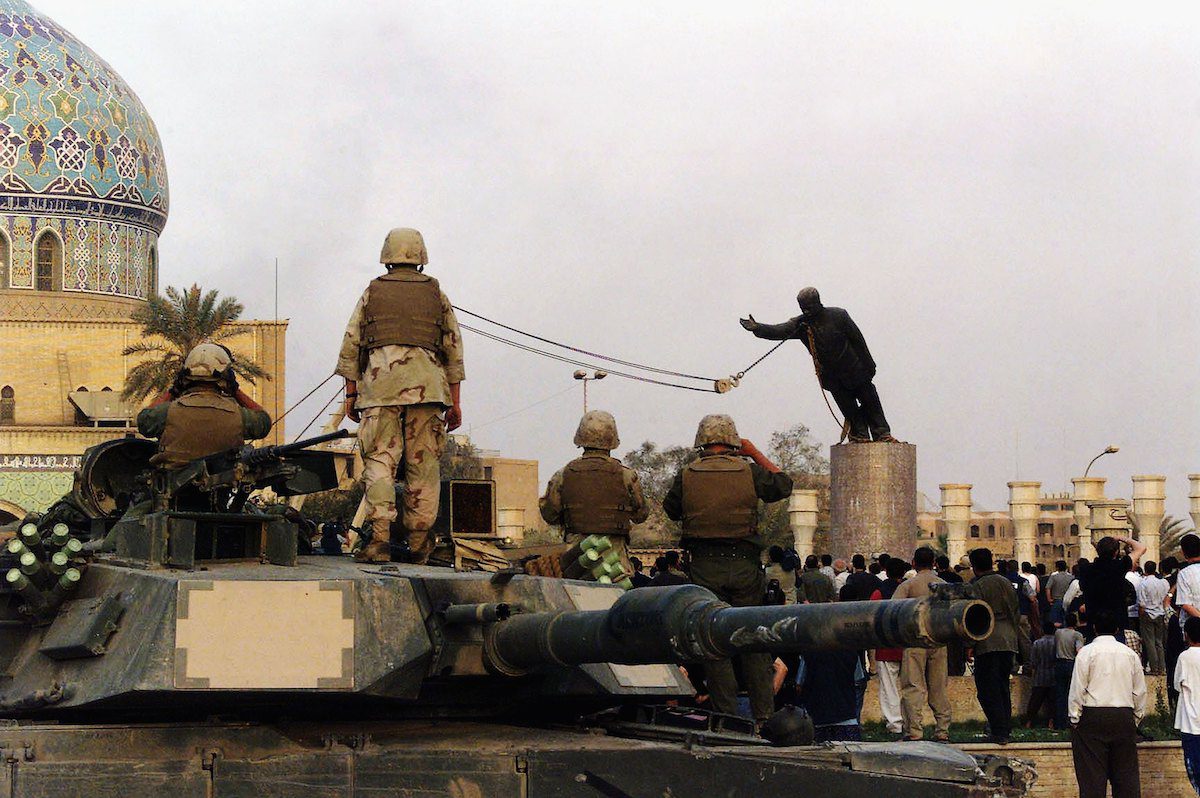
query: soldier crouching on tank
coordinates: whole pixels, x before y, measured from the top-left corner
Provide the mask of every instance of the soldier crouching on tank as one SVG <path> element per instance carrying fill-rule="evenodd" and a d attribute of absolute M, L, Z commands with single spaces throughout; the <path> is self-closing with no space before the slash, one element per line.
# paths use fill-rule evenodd
<path fill-rule="evenodd" d="M 618 555 L 626 574 L 633 575 L 633 571 L 628 555 L 628 541 L 631 525 L 645 521 L 648 516 L 648 510 L 636 472 L 609 455 L 620 443 L 615 420 L 609 412 L 592 410 L 582 417 L 574 437 L 574 444 L 584 450 L 582 456 L 572 461 L 552 476 L 539 503 L 540 513 L 547 523 L 562 525 L 565 542 L 573 544 L 592 534 L 607 536 Z"/>
<path fill-rule="evenodd" d="M 682 524 L 682 546 L 691 556 L 691 580 L 735 607 L 761 605 L 765 590 L 764 575 L 760 565 L 762 545 L 757 533 L 758 501 L 773 502 L 789 497 L 793 481 L 747 440 L 740 438 L 732 419 L 727 415 L 708 415 L 700 421 L 694 445 L 701 448 L 700 457 L 680 471 L 662 502 L 666 516 Z M 764 653 L 741 655 L 741 664 L 755 721 L 761 723 L 773 714 L 772 655 Z M 737 682 L 731 660 L 705 662 L 706 681 L 714 708 L 721 713 L 737 714 Z"/>
<path fill-rule="evenodd" d="M 194 460 L 243 446 L 246 441 L 265 438 L 273 425 L 268 413 L 238 386 L 231 353 L 224 346 L 204 342 L 190 351 L 173 385 L 139 413 L 137 420 L 138 430 L 145 437 L 159 439 L 159 449 L 149 462 L 164 469 L 178 469 Z"/>
<path fill-rule="evenodd" d="M 429 532 L 438 515 L 440 484 L 439 461 L 446 433 L 461 425 L 460 384 L 465 377 L 461 334 L 451 304 L 435 279 L 422 273 L 429 258 L 420 232 L 400 227 L 387 234 L 380 257 L 388 272 L 372 281 L 363 293 L 348 322 L 335 373 L 345 377 L 345 413 L 354 422 L 362 421 L 357 434 L 363 460 L 367 513 L 361 535 L 366 544 L 355 556 L 359 562 L 386 562 L 391 560 L 391 524 L 397 518 L 395 484 L 398 466 L 403 462 L 403 520 L 410 562 L 426 563 L 435 545 Z"/>

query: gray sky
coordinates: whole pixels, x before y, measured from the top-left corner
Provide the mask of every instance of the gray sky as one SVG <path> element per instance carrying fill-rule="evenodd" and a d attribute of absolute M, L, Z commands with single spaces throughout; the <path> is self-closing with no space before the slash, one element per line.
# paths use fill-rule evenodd
<path fill-rule="evenodd" d="M 1063 490 L 1105 444 L 1123 448 L 1095 466 L 1114 496 L 1129 497 L 1131 473 L 1168 474 L 1168 512 L 1186 518 L 1187 472 L 1200 471 L 1197 352 L 1200 335 L 1200 12 L 1186 4 L 1138 10 L 1131 4 L 697 3 L 141 3 L 131 15 L 94 0 L 42 0 L 38 6 L 104 56 L 140 94 L 162 133 L 171 184 L 171 215 L 161 243 L 163 285 L 198 283 L 244 300 L 250 316 L 272 317 L 272 258 L 281 261 L 280 314 L 290 318 L 287 393 L 295 400 L 332 370 L 346 317 L 376 265 L 382 235 L 392 226 L 416 226 L 426 235 L 433 272 L 457 304 L 541 334 L 625 358 L 718 377 L 739 370 L 767 348 L 736 325 L 745 312 L 772 323 L 796 314 L 795 290 L 816 284 L 828 304 L 849 308 L 881 365 L 876 381 L 896 435 L 919 446 L 919 486 L 936 501 L 938 482 L 974 482 L 976 503 L 1001 509 L 1008 479 L 1040 479 L 1045 490 Z M 624 445 L 688 443 L 701 414 L 729 411 L 743 434 L 765 445 L 770 432 L 803 421 L 827 444 L 837 437 L 800 344 L 782 348 L 727 396 L 669 390 L 612 377 L 592 388 L 592 405 L 616 413 Z M 582 399 L 571 368 L 468 336 L 464 412 L 478 445 L 541 460 L 543 480 L 568 457 Z M 319 400 L 288 417 L 291 435 L 318 411 Z M 568 392 L 519 415 L 488 422 L 562 391 Z"/>

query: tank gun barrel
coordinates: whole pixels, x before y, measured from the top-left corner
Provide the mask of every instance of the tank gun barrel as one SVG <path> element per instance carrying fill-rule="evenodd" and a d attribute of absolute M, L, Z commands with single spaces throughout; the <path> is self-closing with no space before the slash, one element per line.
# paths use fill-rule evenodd
<path fill-rule="evenodd" d="M 628 590 L 607 610 L 520 614 L 488 627 L 484 639 L 485 665 L 499 674 L 520 675 L 544 665 L 572 666 L 589 663 L 643 664 L 687 662 L 727 658 L 735 654 L 756 652 L 791 653 L 819 650 L 858 650 L 883 647 L 932 647 L 958 640 L 972 642 L 984 639 L 992 631 L 992 613 L 987 604 L 975 598 L 970 586 L 939 586 L 933 596 L 917 599 L 731 608 L 706 589 L 695 585 Z"/>

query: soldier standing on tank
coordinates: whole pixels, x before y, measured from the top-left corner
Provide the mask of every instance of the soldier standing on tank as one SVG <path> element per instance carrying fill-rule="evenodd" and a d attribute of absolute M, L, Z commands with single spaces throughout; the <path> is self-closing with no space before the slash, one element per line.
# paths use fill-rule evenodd
<path fill-rule="evenodd" d="M 841 308 L 823 306 L 817 289 L 806 286 L 796 297 L 803 314 L 780 324 L 764 324 L 756 322 L 752 315 L 740 320 L 741 326 L 759 338 L 770 340 L 800 339 L 809 350 L 816 364 L 821 387 L 831 393 L 849 428 L 849 441 L 854 442 L 880 441 L 891 442 L 896 440 L 891 434 L 877 390 L 873 384 L 876 366 L 862 334 L 847 312 Z"/>
<path fill-rule="evenodd" d="M 609 455 L 620 444 L 615 419 L 607 411 L 590 411 L 581 418 L 573 442 L 584 450 L 582 456 L 572 461 L 552 476 L 539 503 L 541 515 L 547 523 L 562 525 L 565 542 L 575 544 L 590 535 L 607 535 L 626 573 L 633 576 L 633 569 L 628 556 L 628 541 L 631 525 L 646 521 L 648 509 L 636 472 Z"/>
<path fill-rule="evenodd" d="M 679 471 L 662 504 L 668 517 L 682 524 L 682 546 L 690 553 L 692 582 L 708 589 L 734 607 L 761 605 L 765 590 L 764 576 L 760 563 L 762 544 L 757 531 L 759 500 L 771 502 L 789 497 L 793 486 L 789 478 L 748 440 L 740 438 L 732 419 L 727 415 L 708 415 L 700 421 L 694 445 L 701 448 L 700 457 Z M 741 654 L 741 665 L 755 722 L 764 721 L 773 713 L 772 658 L 770 654 Z M 706 681 L 714 708 L 720 712 L 737 715 L 737 682 L 731 660 L 705 662 Z"/>
<path fill-rule="evenodd" d="M 429 533 L 438 513 L 440 486 L 439 460 L 446 433 L 461 425 L 460 384 L 465 377 L 461 334 L 451 304 L 435 279 L 422 271 L 429 258 L 420 232 L 399 227 L 387 233 L 380 259 L 388 272 L 372 281 L 363 293 L 348 322 L 335 373 L 345 377 L 345 413 L 352 421 L 361 422 L 358 434 L 364 465 L 366 513 L 362 534 L 365 545 L 355 558 L 363 562 L 385 562 L 391 559 L 390 528 L 397 516 L 395 486 L 398 466 L 403 463 L 403 520 L 411 562 L 426 563 L 435 544 Z"/>
<path fill-rule="evenodd" d="M 272 423 L 267 412 L 238 386 L 230 350 L 218 344 L 204 343 L 195 347 L 189 352 L 173 385 L 139 413 L 137 420 L 138 430 L 145 437 L 158 439 L 159 449 L 149 462 L 164 469 L 178 469 L 196 459 L 240 447 L 247 441 L 267 437 Z"/>

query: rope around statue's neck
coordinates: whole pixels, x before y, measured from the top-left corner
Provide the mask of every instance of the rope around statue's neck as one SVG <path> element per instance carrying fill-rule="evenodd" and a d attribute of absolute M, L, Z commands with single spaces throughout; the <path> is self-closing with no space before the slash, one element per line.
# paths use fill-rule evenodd
<path fill-rule="evenodd" d="M 815 351 L 815 343 L 814 334 L 811 326 L 806 324 L 805 328 L 807 335 L 808 349 L 813 362 L 815 372 L 821 394 L 832 417 L 841 428 L 841 433 L 838 441 L 839 445 L 845 442 L 848 438 L 850 429 L 848 420 L 842 420 L 838 418 L 829 401 L 828 395 L 821 382 L 821 367 Z"/>

